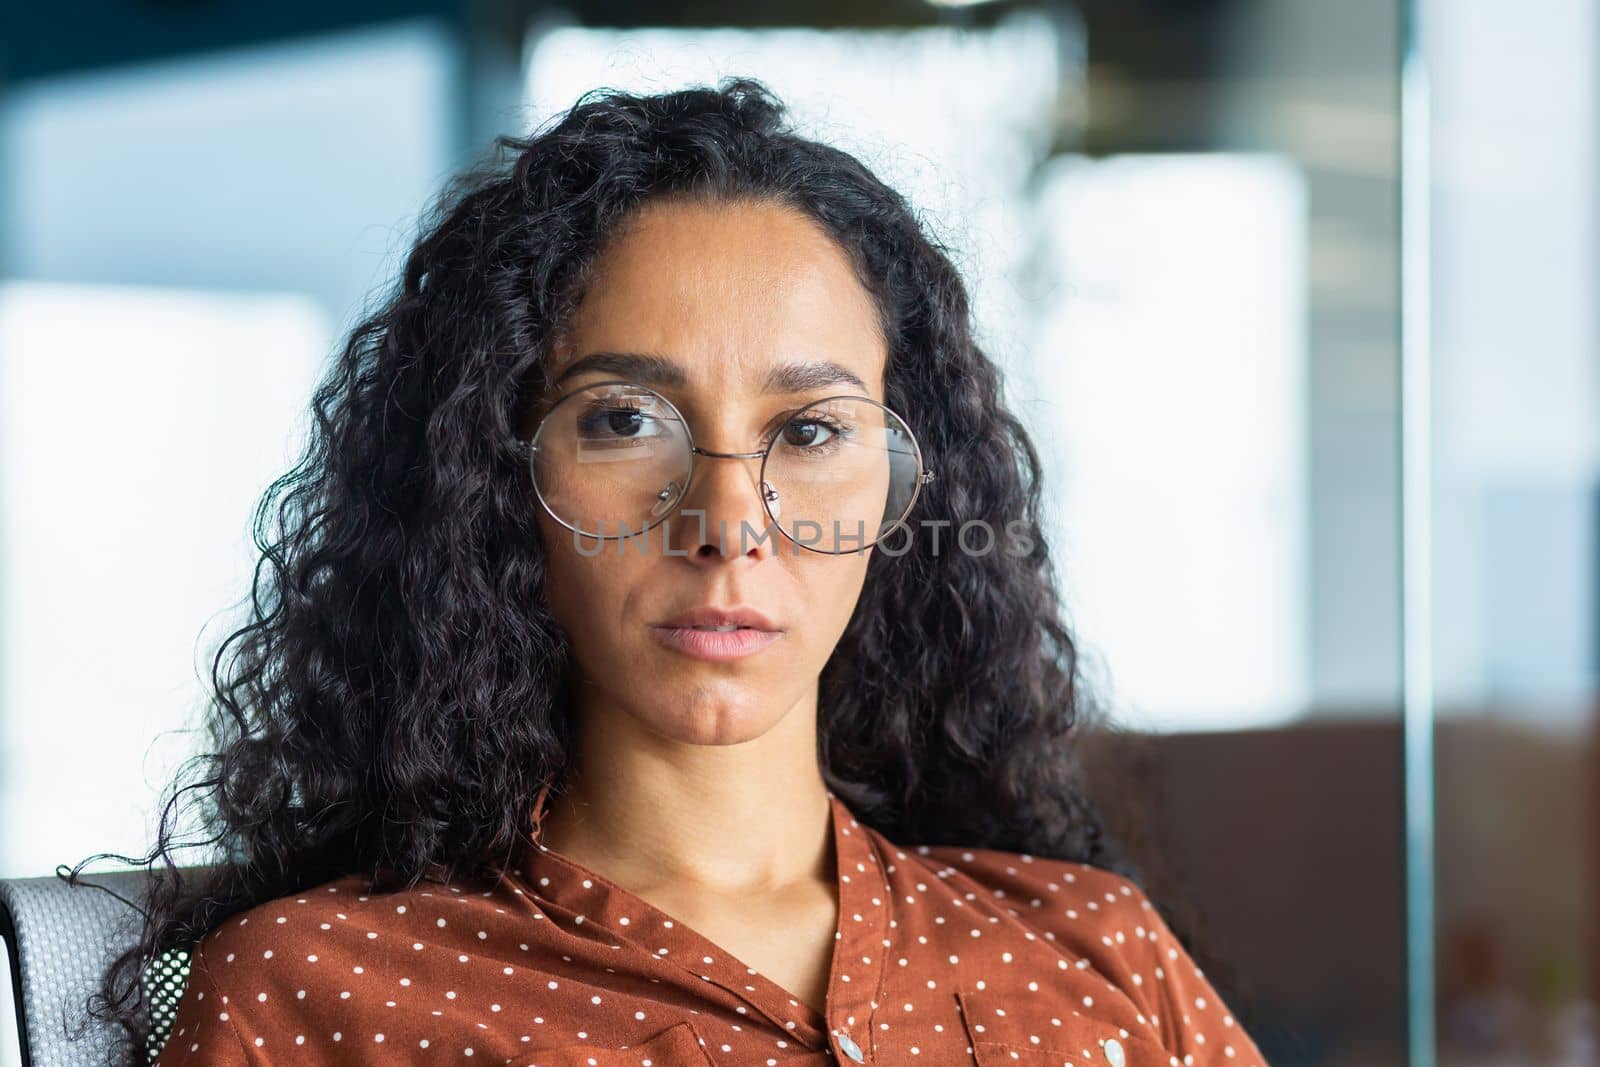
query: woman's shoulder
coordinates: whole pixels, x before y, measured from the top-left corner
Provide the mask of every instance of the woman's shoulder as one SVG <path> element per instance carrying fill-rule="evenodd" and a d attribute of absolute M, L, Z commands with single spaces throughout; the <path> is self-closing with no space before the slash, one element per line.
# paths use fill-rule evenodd
<path fill-rule="evenodd" d="M 311 939 L 325 942 L 343 930 L 376 925 L 392 928 L 396 924 L 381 894 L 368 893 L 368 880 L 360 874 L 351 874 L 253 905 L 226 918 L 209 931 L 200 942 L 199 949 L 211 961 L 258 951 L 268 960 L 280 954 L 288 944 Z"/>
<path fill-rule="evenodd" d="M 1130 908 L 1143 913 L 1154 910 L 1155 904 L 1134 880 L 1122 874 L 1083 862 L 980 847 L 949 845 L 919 845 L 901 850 L 932 866 L 937 877 L 967 879 L 983 887 L 993 897 L 1019 906 L 1016 910 L 1053 911 L 1068 919 L 1082 919 L 1086 925 L 1101 925 L 1108 920 L 1125 918 Z"/>
<path fill-rule="evenodd" d="M 187 985 L 161 1061 L 162 1066 L 192 1063 L 243 1064 L 247 1049 L 283 1050 L 296 1061 L 321 1062 L 311 1051 L 346 1048 L 340 1062 L 358 1062 L 346 1041 L 359 1034 L 374 1045 L 407 1033 L 402 1004 L 408 991 L 439 988 L 448 1002 L 470 962 L 482 963 L 480 946 L 494 919 L 517 918 L 516 887 L 427 881 L 406 889 L 377 892 L 364 874 L 352 874 L 262 902 L 228 917 L 201 938 L 191 955 Z M 434 1009 L 424 1023 L 444 1012 Z"/>
<path fill-rule="evenodd" d="M 200 940 L 197 951 L 219 983 L 226 983 L 231 973 L 255 979 L 266 972 L 301 982 L 307 974 L 362 975 L 377 961 L 401 961 L 411 954 L 457 941 L 471 943 L 474 912 L 505 909 L 512 888 L 425 881 L 411 888 L 377 891 L 364 873 L 350 874 L 254 905 L 223 920 Z"/>
<path fill-rule="evenodd" d="M 1119 975 L 1129 982 L 1142 965 L 1150 965 L 1158 953 L 1177 944 L 1154 902 L 1135 880 L 1117 872 L 1078 861 L 979 847 L 949 845 L 921 846 L 900 849 L 903 856 L 971 901 L 982 896 L 988 904 L 1002 908 L 1021 924 L 1047 941 L 1056 942 L 1079 959 L 1078 966 L 1092 967 L 1109 978 Z"/>
<path fill-rule="evenodd" d="M 934 846 L 915 849 L 916 854 L 936 868 L 935 874 L 949 882 L 965 883 L 969 894 L 982 893 L 1009 911 L 1013 917 L 1039 930 L 1047 940 L 1063 940 L 1097 966 L 1111 956 L 1153 957 L 1152 948 L 1166 949 L 1177 944 L 1157 905 L 1138 883 L 1126 875 L 1084 862 L 976 847 Z"/>

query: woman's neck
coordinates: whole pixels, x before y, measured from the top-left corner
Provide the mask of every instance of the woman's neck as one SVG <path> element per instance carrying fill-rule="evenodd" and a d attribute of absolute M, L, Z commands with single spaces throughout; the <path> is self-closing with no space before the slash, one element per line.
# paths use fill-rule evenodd
<path fill-rule="evenodd" d="M 735 745 L 690 745 L 663 739 L 626 714 L 588 707 L 581 714 L 580 759 L 560 791 L 551 791 L 540 826 L 540 842 L 635 892 L 669 885 L 685 891 L 739 897 L 777 892 L 794 885 L 824 879 L 831 852 L 831 818 L 826 787 L 816 760 L 815 710 L 796 708 L 760 737 Z"/>

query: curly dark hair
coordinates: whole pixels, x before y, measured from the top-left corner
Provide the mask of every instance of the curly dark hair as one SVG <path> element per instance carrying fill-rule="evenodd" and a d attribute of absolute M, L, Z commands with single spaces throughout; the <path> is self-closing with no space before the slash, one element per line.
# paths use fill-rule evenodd
<path fill-rule="evenodd" d="M 885 402 L 908 417 L 938 480 L 920 497 L 918 518 L 961 524 L 1021 522 L 1033 541 L 1027 553 L 933 551 L 920 522 L 904 555 L 873 554 L 855 614 L 820 677 L 819 760 L 826 783 L 864 820 L 898 842 L 977 846 L 1071 859 L 1131 874 L 1082 784 L 1077 728 L 1097 718 L 1060 605 L 1040 519 L 1039 455 L 1003 399 L 1001 374 L 975 341 L 967 291 L 944 246 L 927 234 L 913 207 L 850 154 L 793 133 L 783 106 L 759 80 L 728 77 L 719 85 L 644 96 L 597 88 L 525 138 L 500 135 L 482 160 L 447 183 L 426 214 L 399 281 L 354 329 L 313 397 L 314 426 L 302 458 L 263 493 L 252 526 L 261 557 L 251 582 L 249 621 L 216 649 L 205 727 L 210 749 L 186 762 L 164 796 L 156 847 L 138 863 L 151 870 L 141 938 L 110 966 L 89 1010 L 115 1019 L 136 1046 L 150 1038 L 140 973 L 165 950 L 191 946 L 232 914 L 351 873 L 365 873 L 372 893 L 413 887 L 424 878 L 499 880 L 529 825 L 530 803 L 542 785 L 562 782 L 576 737 L 567 685 L 569 640 L 540 605 L 546 567 L 525 462 L 515 447 L 519 422 L 545 388 L 547 358 L 582 297 L 602 242 L 643 203 L 663 197 L 768 203 L 801 210 L 835 239 L 874 300 L 889 347 Z M 183 869 L 175 861 L 180 815 L 192 807 L 219 865 Z"/>

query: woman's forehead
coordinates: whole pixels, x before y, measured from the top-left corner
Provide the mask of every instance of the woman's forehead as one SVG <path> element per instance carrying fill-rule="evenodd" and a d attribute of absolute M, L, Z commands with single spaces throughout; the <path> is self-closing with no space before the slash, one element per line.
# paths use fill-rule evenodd
<path fill-rule="evenodd" d="M 871 388 L 880 383 L 887 356 L 873 299 L 859 283 L 843 251 L 796 212 L 773 208 L 717 209 L 695 207 L 660 209 L 605 249 L 551 370 L 556 378 L 599 353 L 651 354 L 685 374 L 681 387 L 719 383 L 757 393 L 830 374 L 842 382 L 851 376 Z"/>

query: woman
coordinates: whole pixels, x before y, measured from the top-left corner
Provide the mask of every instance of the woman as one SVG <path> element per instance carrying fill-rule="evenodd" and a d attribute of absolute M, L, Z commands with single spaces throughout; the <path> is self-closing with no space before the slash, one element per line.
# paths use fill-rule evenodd
<path fill-rule="evenodd" d="M 444 194 L 391 299 L 357 328 L 316 400 L 317 434 L 306 460 L 274 487 L 281 527 L 227 678 L 217 677 L 216 744 L 192 783 L 229 860 L 199 885 L 159 882 L 142 944 L 107 978 L 109 994 L 154 953 L 199 942 L 159 1064 L 484 1062 L 546 1065 L 888 1063 L 1261 1064 L 1265 1061 L 1141 889 L 1115 866 L 1074 777 L 1075 725 L 1086 706 L 1039 530 L 1038 459 L 973 338 L 963 283 L 904 201 L 848 155 L 787 132 L 781 107 L 758 82 L 734 78 L 717 90 L 593 95 Z M 170 855 L 173 795 L 154 855 Z"/>

